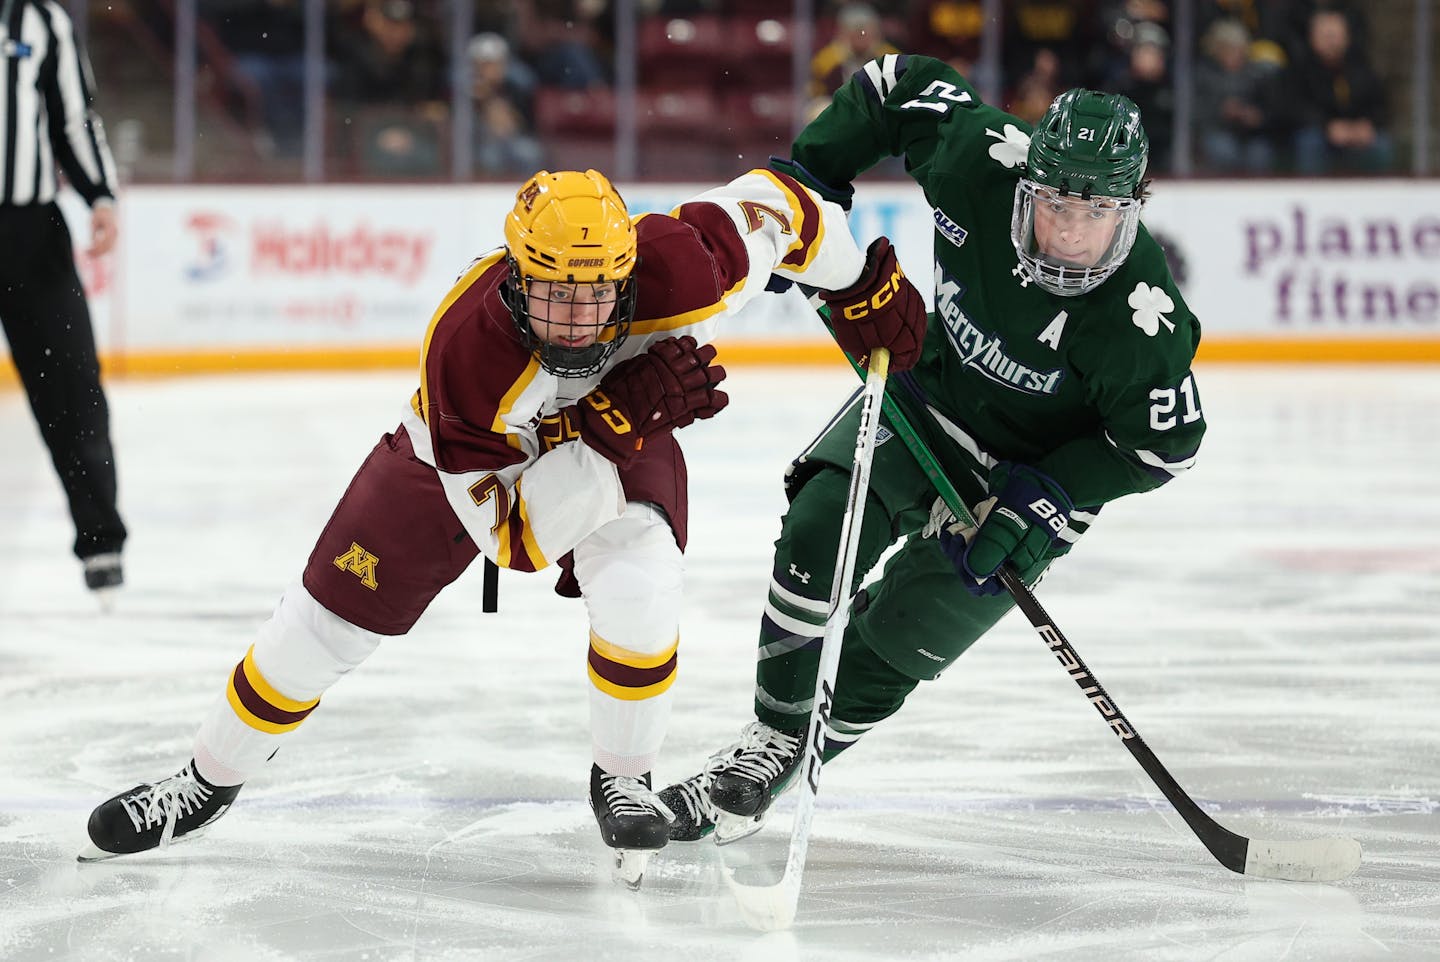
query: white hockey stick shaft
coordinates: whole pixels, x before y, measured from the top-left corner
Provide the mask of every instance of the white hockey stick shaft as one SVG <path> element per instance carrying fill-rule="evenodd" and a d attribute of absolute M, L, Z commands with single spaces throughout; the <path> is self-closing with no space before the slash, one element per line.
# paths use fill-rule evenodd
<path fill-rule="evenodd" d="M 850 618 L 850 586 L 854 578 L 858 548 L 889 363 L 889 351 L 882 348 L 872 352 L 861 400 L 860 416 L 848 494 L 842 522 L 828 616 L 824 632 L 812 706 L 797 781 L 797 805 L 784 873 L 777 885 L 765 887 L 732 886 L 748 923 L 763 929 L 786 929 L 794 920 L 806 860 L 843 636 Z"/>

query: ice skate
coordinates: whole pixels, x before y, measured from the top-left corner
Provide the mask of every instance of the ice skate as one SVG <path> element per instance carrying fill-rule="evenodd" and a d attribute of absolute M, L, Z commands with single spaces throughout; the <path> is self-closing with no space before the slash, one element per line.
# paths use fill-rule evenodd
<path fill-rule="evenodd" d="M 172 842 L 193 836 L 226 813 L 242 786 L 214 786 L 196 774 L 193 760 L 177 774 L 152 784 L 143 784 L 108 799 L 92 812 L 87 827 L 90 843 L 78 856 L 80 862 L 92 862 L 169 846 Z"/>
<path fill-rule="evenodd" d="M 103 612 L 108 613 L 113 610 L 115 598 L 124 582 L 123 574 L 122 557 L 119 552 L 108 552 L 87 557 L 82 559 L 83 570 L 86 587 L 93 593 Z"/>
<path fill-rule="evenodd" d="M 592 764 L 590 788 L 590 802 L 604 841 L 614 852 L 612 871 L 614 879 L 634 891 L 639 888 L 648 857 L 667 843 L 674 814 L 650 788 L 650 776 L 639 777 L 610 775 Z"/>
<path fill-rule="evenodd" d="M 715 840 L 717 844 L 727 844 L 755 833 L 762 827 L 772 801 L 790 785 L 803 752 L 802 747 L 803 730 L 781 731 L 756 720 L 743 730 L 740 741 L 720 755 L 729 759 L 714 775 L 709 795 L 716 811 Z"/>
<path fill-rule="evenodd" d="M 709 757 L 701 772 L 667 787 L 659 793 L 659 799 L 676 815 L 669 832 L 670 841 L 698 841 L 714 832 L 718 813 L 709 796 L 715 775 L 732 761 L 738 746 L 732 747 Z"/>

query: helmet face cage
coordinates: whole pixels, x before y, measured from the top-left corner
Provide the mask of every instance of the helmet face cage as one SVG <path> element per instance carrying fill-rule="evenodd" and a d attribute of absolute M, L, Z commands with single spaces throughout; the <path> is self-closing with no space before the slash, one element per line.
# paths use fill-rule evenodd
<path fill-rule="evenodd" d="M 502 296 L 523 342 L 530 348 L 546 371 L 561 377 L 584 377 L 598 373 L 628 335 L 636 307 L 636 292 L 632 275 L 638 260 L 637 234 L 622 198 L 604 175 L 595 170 L 558 172 L 540 171 L 521 188 L 504 227 L 510 275 L 502 286 Z M 575 322 L 575 306 L 596 303 L 615 305 L 604 324 L 582 325 Z M 593 335 L 593 340 L 582 347 L 558 343 L 569 325 L 571 335 Z M 537 298 L 535 284 L 552 284 L 545 298 Z M 600 293 L 593 299 L 577 296 L 587 290 Z"/>
<path fill-rule="evenodd" d="M 1040 287 L 1057 295 L 1072 296 L 1092 291 L 1117 270 L 1128 255 L 1138 232 L 1139 212 L 1145 195 L 1148 142 L 1137 106 L 1125 96 L 1077 88 L 1059 95 L 1037 124 L 1031 137 L 1026 163 L 1026 176 L 1017 183 L 1012 221 L 1012 242 L 1020 259 Z M 1074 209 L 1077 205 L 1090 204 L 1096 217 L 1115 216 L 1120 218 L 1109 246 L 1091 266 L 1071 263 L 1040 253 L 1035 237 L 1036 204 L 1051 203 Z"/>
<path fill-rule="evenodd" d="M 1128 256 L 1138 231 L 1142 201 L 1136 198 L 1095 196 L 1084 198 L 1068 195 L 1023 177 L 1017 185 L 1012 218 L 1012 241 L 1018 256 L 1032 278 L 1042 289 L 1061 296 L 1075 296 L 1092 291 L 1118 270 Z M 1095 262 L 1089 266 L 1068 262 L 1040 251 L 1035 232 L 1036 207 L 1043 204 L 1087 207 L 1094 217 L 1113 217 L 1119 219 L 1108 246 Z"/>
<path fill-rule="evenodd" d="M 585 378 L 597 374 L 628 336 L 635 311 L 636 289 L 632 278 L 610 281 L 560 282 L 525 276 L 513 257 L 508 259 L 510 274 L 501 288 L 502 299 L 509 310 L 522 342 L 536 356 L 544 370 L 559 377 Z M 549 341 L 538 335 L 533 326 L 530 305 L 535 299 L 568 311 L 575 302 L 538 298 L 532 292 L 532 285 L 538 281 L 568 288 L 611 286 L 614 291 L 614 309 L 602 325 L 568 324 L 576 333 L 595 332 L 596 340 L 584 346 L 573 347 Z M 562 326 L 549 320 L 550 311 L 547 305 L 547 316 L 536 319 L 554 327 Z"/>

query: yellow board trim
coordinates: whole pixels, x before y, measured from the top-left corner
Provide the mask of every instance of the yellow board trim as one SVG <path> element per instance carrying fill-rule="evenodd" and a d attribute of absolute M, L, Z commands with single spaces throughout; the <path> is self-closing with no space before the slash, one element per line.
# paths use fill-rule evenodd
<path fill-rule="evenodd" d="M 653 655 L 636 652 L 611 643 L 600 637 L 592 630 L 590 634 L 590 646 L 602 657 L 609 661 L 638 669 L 645 669 L 661 667 L 677 654 L 679 641 L 678 637 L 670 647 L 661 653 Z"/>
<path fill-rule="evenodd" d="M 1303 338 L 1289 339 L 1273 338 L 1215 337 L 1202 340 L 1197 353 L 1197 360 L 1203 362 L 1238 363 L 1440 363 L 1440 338 Z"/>
<path fill-rule="evenodd" d="M 100 361 L 105 379 L 151 379 L 182 376 L 308 371 L 414 370 L 415 352 L 412 345 L 313 348 L 253 347 L 219 350 L 147 351 L 123 354 L 103 354 Z M 1440 338 L 1231 338 L 1207 336 L 1198 349 L 1198 360 L 1203 363 L 1368 364 L 1440 364 Z M 833 344 L 813 339 L 772 339 L 726 340 L 722 329 L 717 345 L 720 363 L 738 366 L 786 366 L 791 365 L 844 366 L 838 350 Z M 0 364 L 0 388 L 17 388 L 20 384 L 12 366 Z M 679 326 L 705 319 L 696 312 L 665 320 Z"/>
<path fill-rule="evenodd" d="M 639 688 L 631 688 L 618 686 L 601 677 L 593 668 L 587 666 L 591 682 L 597 689 L 619 700 L 636 701 L 652 698 L 662 694 L 670 688 L 679 671 L 673 672 L 663 680 L 652 685 Z"/>

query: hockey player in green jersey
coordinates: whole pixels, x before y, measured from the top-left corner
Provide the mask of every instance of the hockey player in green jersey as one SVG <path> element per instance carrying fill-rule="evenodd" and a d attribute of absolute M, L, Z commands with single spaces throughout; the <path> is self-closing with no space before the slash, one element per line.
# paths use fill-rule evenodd
<path fill-rule="evenodd" d="M 824 757 L 827 761 L 898 710 L 919 682 L 934 679 L 1013 607 L 996 574 L 1009 561 L 1030 585 L 1083 535 L 1109 500 L 1161 486 L 1193 464 L 1205 427 L 1191 366 L 1201 331 L 1170 275 L 1162 250 L 1140 222 L 1149 144 L 1136 106 L 1125 97 L 1076 88 L 1058 97 L 1035 127 L 984 103 L 966 80 L 939 60 L 892 54 L 866 64 L 836 95 L 831 105 L 799 135 L 790 158 L 772 164 L 847 207 L 855 177 L 889 155 L 899 155 L 934 211 L 935 302 L 919 364 L 891 378 L 888 389 L 980 522 L 977 530 L 957 524 L 906 447 L 882 425 L 858 543 L 857 582 L 897 538 L 906 538 L 874 584 L 855 596 L 842 646 Z M 729 841 L 757 830 L 771 802 L 793 779 L 811 709 L 859 417 L 854 397 L 787 472 L 788 499 L 760 629 L 754 715 L 738 742 L 712 756 L 701 773 L 666 789 L 661 796 L 679 817 L 671 838 L 695 840 L 716 827 L 717 841 Z"/>

